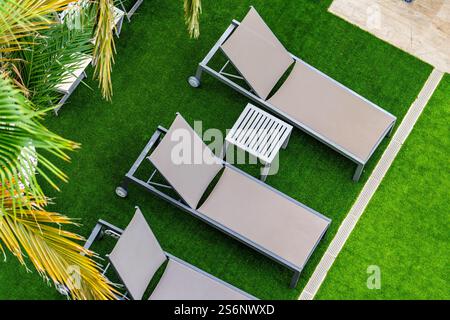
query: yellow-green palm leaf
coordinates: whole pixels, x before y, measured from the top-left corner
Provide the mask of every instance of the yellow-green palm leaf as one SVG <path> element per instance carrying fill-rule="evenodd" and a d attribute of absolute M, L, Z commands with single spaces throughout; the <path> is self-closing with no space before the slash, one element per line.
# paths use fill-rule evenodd
<path fill-rule="evenodd" d="M 93 259 L 96 255 L 91 251 L 85 249 L 78 242 L 84 238 L 74 233 L 62 230 L 62 226 L 74 224 L 70 218 L 57 213 L 45 211 L 46 198 L 34 198 L 26 194 L 15 195 L 24 198 L 22 203 L 33 203 L 33 207 L 22 207 L 5 192 L 1 192 L 0 201 L 3 205 L 0 211 L 0 250 L 4 250 L 1 243 L 16 256 L 22 264 L 26 263 L 25 255 L 30 260 L 39 274 L 46 279 L 52 281 L 55 285 L 65 288 L 72 299 L 116 299 L 118 292 L 110 281 L 102 275 L 100 267 Z"/>
<path fill-rule="evenodd" d="M 0 59 L 2 58 L 1 53 L 9 52 L 20 49 L 22 43 L 24 43 L 23 39 L 31 34 L 40 30 L 48 28 L 50 24 L 55 23 L 54 12 L 60 11 L 66 8 L 68 3 L 73 2 L 72 0 L 42 0 L 38 1 L 34 0 L 0 0 Z"/>
<path fill-rule="evenodd" d="M 94 51 L 93 56 L 96 63 L 94 74 L 97 79 L 98 79 L 102 94 L 105 99 L 110 100 L 112 96 L 112 85 L 111 76 L 112 66 L 114 63 L 115 48 L 113 36 L 113 31 L 115 27 L 114 23 L 113 0 L 98 0 L 97 7 L 97 25 L 94 38 L 95 40 Z"/>
<path fill-rule="evenodd" d="M 185 20 L 187 27 L 189 33 L 191 37 L 195 38 L 199 38 L 198 37 L 200 33 L 199 26 L 199 19 L 201 12 L 201 0 L 184 0 L 184 4 Z"/>
<path fill-rule="evenodd" d="M 66 152 L 77 148 L 78 144 L 54 134 L 44 127 L 40 122 L 45 110 L 36 111 L 20 90 L 15 88 L 9 80 L 0 77 L 0 185 L 3 186 L 2 193 L 19 194 L 24 191 L 36 197 L 43 197 L 41 189 L 36 179 L 35 170 L 56 189 L 57 187 L 53 180 L 52 176 L 67 181 L 66 175 L 51 162 L 46 155 L 50 154 L 64 160 L 70 160 Z M 37 159 L 40 165 L 36 167 L 30 161 L 31 157 Z M 16 201 L 22 201 L 19 196 Z"/>

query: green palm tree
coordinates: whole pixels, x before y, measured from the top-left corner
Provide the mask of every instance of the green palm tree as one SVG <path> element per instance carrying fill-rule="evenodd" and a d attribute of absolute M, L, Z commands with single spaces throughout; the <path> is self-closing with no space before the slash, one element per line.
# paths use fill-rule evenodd
<path fill-rule="evenodd" d="M 63 230 L 64 226 L 76 224 L 63 214 L 45 211 L 48 201 L 39 184 L 36 174 L 58 190 L 57 180 L 67 182 L 67 176 L 51 162 L 54 157 L 69 161 L 68 152 L 79 148 L 79 144 L 56 135 L 45 128 L 41 122 L 46 113 L 54 107 L 58 97 L 54 89 L 81 62 L 80 53 L 92 54 L 96 65 L 94 73 L 105 99 L 112 99 L 111 71 L 114 60 L 113 21 L 113 0 L 0 0 L 0 251 L 8 250 L 25 266 L 29 260 L 41 276 L 67 291 L 72 299 L 115 299 L 118 293 L 115 286 L 102 275 L 95 253 L 84 249 L 79 243 L 83 238 L 76 234 Z M 200 10 L 200 0 L 185 0 L 186 23 L 191 36 L 198 37 L 198 18 Z M 67 22 L 62 23 L 55 19 L 55 13 L 68 9 L 70 3 L 79 4 L 83 2 L 80 23 L 76 29 Z M 79 269 L 78 281 L 73 281 L 73 265 Z"/>

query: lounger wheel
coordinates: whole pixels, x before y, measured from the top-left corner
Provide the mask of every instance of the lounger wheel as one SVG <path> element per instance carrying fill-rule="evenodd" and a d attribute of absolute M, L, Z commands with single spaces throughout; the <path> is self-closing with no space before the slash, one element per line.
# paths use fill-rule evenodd
<path fill-rule="evenodd" d="M 120 186 L 118 187 L 117 187 L 115 191 L 117 195 L 118 196 L 122 198 L 123 198 L 127 197 L 128 191 L 124 188 Z"/>
<path fill-rule="evenodd" d="M 190 76 L 188 79 L 189 84 L 193 87 L 196 88 L 200 86 L 200 80 L 194 76 Z"/>

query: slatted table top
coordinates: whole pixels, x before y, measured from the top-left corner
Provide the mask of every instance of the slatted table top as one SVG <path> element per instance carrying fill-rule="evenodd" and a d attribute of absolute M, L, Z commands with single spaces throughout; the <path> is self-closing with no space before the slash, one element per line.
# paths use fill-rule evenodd
<path fill-rule="evenodd" d="M 284 143 L 289 137 L 292 130 L 292 126 L 264 111 L 249 103 L 239 117 L 232 128 L 228 133 L 225 139 L 228 142 L 253 155 L 266 163 L 270 164 L 273 160 Z"/>

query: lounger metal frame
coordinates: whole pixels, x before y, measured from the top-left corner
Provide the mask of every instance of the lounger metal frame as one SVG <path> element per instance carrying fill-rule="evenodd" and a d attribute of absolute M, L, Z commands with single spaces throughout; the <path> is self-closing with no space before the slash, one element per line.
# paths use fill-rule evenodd
<path fill-rule="evenodd" d="M 85 243 L 84 248 L 89 250 L 93 243 L 97 240 L 103 237 L 103 235 L 110 235 L 119 239 L 124 230 L 115 226 L 108 222 L 101 219 L 99 219 Z M 177 262 L 198 272 L 242 294 L 254 300 L 258 300 L 257 298 L 238 288 L 208 273 L 169 253 L 165 251 L 164 252 L 167 258 Z M 115 270 L 117 275 L 127 291 L 122 298 L 126 298 L 128 291 L 125 284 L 122 280 L 119 273 Z M 106 267 L 103 273 L 106 273 L 108 267 Z M 114 266 L 111 262 L 111 265 L 114 269 Z M 132 297 L 130 292 L 130 296 Z"/>
<path fill-rule="evenodd" d="M 388 127 L 372 149 L 367 160 L 361 159 L 347 150 L 333 142 L 306 125 L 298 121 L 274 106 L 267 101 L 257 96 L 253 89 L 248 90 L 229 78 L 236 78 L 244 80 L 251 89 L 250 84 L 240 75 L 235 75 L 223 72 L 229 63 L 232 65 L 230 58 L 218 72 L 207 65 L 219 50 L 226 56 L 221 47 L 221 46 L 239 25 L 238 21 L 234 20 L 211 49 L 205 57 L 199 64 L 195 76 L 189 77 L 189 84 L 194 87 L 200 86 L 201 78 L 203 71 L 209 74 L 267 109 L 271 111 L 281 118 L 299 129 L 312 136 L 333 149 L 343 155 L 357 164 L 353 177 L 353 181 L 358 181 L 363 171 L 365 165 L 384 138 L 390 136 L 394 128 L 396 121 L 396 117 L 373 103 L 352 90 L 348 88 L 317 69 L 308 64 L 293 54 L 289 53 L 294 61 L 301 63 L 317 72 L 346 90 L 364 100 L 374 107 L 387 114 L 391 115 L 394 119 L 393 123 Z"/>
<path fill-rule="evenodd" d="M 127 18 L 128 22 L 130 22 L 132 16 L 139 7 L 143 2 L 143 0 L 137 0 L 129 11 L 127 11 L 124 5 L 122 0 L 120 0 L 119 3 L 119 4 L 125 13 L 125 15 Z"/>
<path fill-rule="evenodd" d="M 156 167 L 147 181 L 142 180 L 134 175 L 145 159 L 150 155 L 150 151 L 161 141 L 163 135 L 167 133 L 167 129 L 159 126 L 148 142 L 139 156 L 125 176 L 120 186 L 116 190 L 116 194 L 118 189 L 126 193 L 119 196 L 125 197 L 128 192 L 128 186 L 130 182 L 143 188 L 147 191 L 171 203 L 177 207 L 187 212 L 244 244 L 275 261 L 283 265 L 294 272 L 290 285 L 291 288 L 295 288 L 298 282 L 301 272 L 324 235 L 327 229 L 325 229 L 321 236 L 314 246 L 310 254 L 302 266 L 297 266 L 249 239 L 199 212 L 189 206 L 182 200 L 181 195 L 177 200 L 158 188 L 165 189 L 169 188 L 176 192 L 171 186 L 158 183 L 151 181 L 157 171 Z M 239 169 L 226 162 L 221 160 L 224 166 L 241 174 L 261 185 L 280 195 L 286 199 L 304 208 L 310 212 L 320 217 L 330 223 L 330 219 L 290 197 Z"/>
<path fill-rule="evenodd" d="M 53 111 L 54 111 L 55 115 L 58 115 L 59 110 L 60 110 L 67 100 L 78 86 L 83 79 L 87 77 L 86 71 L 85 71 L 88 66 L 86 66 L 86 67 L 77 79 L 72 83 L 67 91 L 64 91 L 56 89 L 56 93 L 57 92 L 63 95 L 57 104 Z"/>

